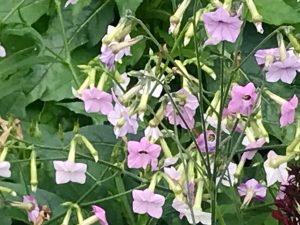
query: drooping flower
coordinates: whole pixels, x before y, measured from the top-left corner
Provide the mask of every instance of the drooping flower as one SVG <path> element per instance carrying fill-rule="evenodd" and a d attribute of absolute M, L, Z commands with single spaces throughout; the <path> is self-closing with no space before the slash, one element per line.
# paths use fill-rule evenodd
<path fill-rule="evenodd" d="M 199 105 L 197 98 L 184 89 L 180 89 L 176 94 L 178 102 L 177 105 L 179 109 L 180 113 L 184 120 L 182 120 L 180 116 L 174 107 L 173 108 L 172 102 L 169 102 L 166 107 L 165 114 L 169 121 L 169 123 L 179 125 L 183 128 L 188 129 L 186 128 L 191 128 L 193 127 L 195 122 L 194 120 L 194 116 L 196 112 L 196 110 Z"/>
<path fill-rule="evenodd" d="M 64 6 L 64 8 L 68 7 L 71 3 L 73 5 L 76 4 L 78 0 L 67 0 L 67 1 Z"/>
<path fill-rule="evenodd" d="M 164 169 L 164 173 L 167 174 L 168 177 L 176 184 L 179 180 L 181 176 L 180 172 L 176 170 L 173 166 L 169 167 L 165 167 Z"/>
<path fill-rule="evenodd" d="M 207 130 L 205 133 L 206 133 L 207 147 L 208 152 L 214 152 L 215 150 L 216 141 L 216 137 L 215 133 L 211 130 Z M 206 152 L 206 147 L 205 142 L 204 133 L 200 134 L 197 139 L 197 143 L 201 152 Z"/>
<path fill-rule="evenodd" d="M 7 161 L 0 161 L 0 176 L 5 177 L 10 177 L 11 175 L 10 167 L 11 167 L 10 163 Z"/>
<path fill-rule="evenodd" d="M 106 115 L 113 110 L 112 100 L 112 96 L 110 94 L 103 91 L 101 91 L 96 88 L 91 88 L 93 89 L 86 89 L 82 91 L 81 99 L 83 100 L 86 113 L 87 112 L 98 112 L 104 114 L 102 115 Z"/>
<path fill-rule="evenodd" d="M 0 44 L 0 58 L 2 58 L 6 56 L 6 51 L 4 47 Z"/>
<path fill-rule="evenodd" d="M 92 207 L 94 215 L 91 216 L 82 221 L 79 225 L 91 225 L 97 223 L 97 222 L 101 224 L 99 225 L 109 225 L 106 218 L 106 213 L 104 209 L 98 206 L 94 205 L 92 205 Z"/>
<path fill-rule="evenodd" d="M 238 191 L 241 197 L 244 197 L 244 200 L 242 206 L 247 206 L 253 198 L 257 199 L 258 200 L 262 200 L 265 198 L 266 194 L 266 187 L 261 184 L 256 180 L 255 179 L 251 179 L 243 183 L 238 186 Z"/>
<path fill-rule="evenodd" d="M 164 206 L 165 201 L 165 197 L 161 195 L 155 193 L 148 189 L 144 189 L 146 190 L 135 190 L 132 192 L 133 198 L 133 211 L 136 213 L 140 214 L 144 214 L 146 213 L 152 217 L 159 219 L 162 215 L 163 210 L 162 209 L 163 204 Z"/>
<path fill-rule="evenodd" d="M 203 18 L 204 25 L 209 38 L 208 39 L 205 43 L 204 45 L 216 45 L 222 41 L 227 41 L 233 43 L 234 43 L 239 35 L 242 23 L 242 21 L 238 18 L 239 16 L 238 15 L 234 16 L 231 16 L 227 10 L 222 7 L 219 7 L 218 9 L 213 12 L 208 12 L 203 14 L 202 18 Z"/>
<path fill-rule="evenodd" d="M 179 159 L 178 156 L 173 156 L 175 157 L 167 158 L 166 158 L 164 162 L 163 167 L 166 167 L 176 164 L 176 163 L 178 160 Z"/>
<path fill-rule="evenodd" d="M 248 116 L 251 112 L 252 111 L 257 98 L 256 89 L 253 83 L 248 83 L 247 85 L 243 86 L 237 85 L 233 86 L 232 90 L 231 91 L 231 99 L 228 105 L 228 109 L 232 112 L 235 113 L 239 113 L 243 115 L 244 116 Z"/>
<path fill-rule="evenodd" d="M 277 182 L 277 181 L 281 183 L 286 181 L 288 177 L 287 164 L 288 163 L 283 163 L 279 165 L 280 166 L 274 168 L 273 164 L 272 166 L 272 161 L 280 157 L 284 157 L 277 155 L 274 151 L 270 151 L 267 156 L 267 160 L 264 163 L 264 169 L 265 169 L 267 185 L 268 187 L 272 185 Z"/>
<path fill-rule="evenodd" d="M 295 95 L 288 101 L 287 101 L 281 105 L 281 112 L 280 123 L 281 127 L 285 126 L 294 122 L 295 116 L 295 111 L 298 105 L 298 99 L 296 95 Z"/>
<path fill-rule="evenodd" d="M 122 80 L 123 81 L 118 83 L 120 84 L 116 84 L 115 80 L 114 83 L 114 92 L 116 96 L 122 96 L 124 93 L 120 87 L 120 86 L 125 90 L 126 90 L 128 85 L 130 81 L 130 79 L 127 75 L 127 73 L 124 73 L 120 75 L 120 76 Z"/>
<path fill-rule="evenodd" d="M 76 163 L 72 161 L 66 160 L 68 161 L 53 161 L 54 167 L 56 171 L 56 183 L 58 184 L 62 184 L 70 182 L 81 183 L 79 184 L 84 184 L 86 180 L 86 176 L 85 174 L 87 170 L 87 165 L 83 163 Z"/>
<path fill-rule="evenodd" d="M 259 139 L 255 141 L 248 144 L 247 145 L 245 150 L 250 149 L 262 147 L 265 143 L 265 139 L 263 138 L 259 138 Z M 253 150 L 255 151 L 250 150 L 252 151 L 245 151 L 242 156 L 241 159 L 242 160 L 247 160 L 245 159 L 252 160 L 258 150 Z"/>
<path fill-rule="evenodd" d="M 145 136 L 146 137 L 153 142 L 156 142 L 154 141 L 158 140 L 158 138 L 162 136 L 162 134 L 159 128 L 158 127 L 154 127 L 148 126 L 145 130 L 144 132 Z"/>
<path fill-rule="evenodd" d="M 295 78 L 297 73 L 297 69 L 299 72 L 300 68 L 300 61 L 298 57 L 294 55 L 288 55 L 286 59 L 282 61 L 278 61 L 271 64 L 267 73 L 266 74 L 266 80 L 269 82 L 276 82 L 280 80 L 285 83 L 291 84 Z"/>
<path fill-rule="evenodd" d="M 175 210 L 179 212 L 179 218 L 181 219 L 185 216 L 190 224 L 194 224 L 193 222 L 192 215 L 191 211 L 188 205 L 184 202 L 180 200 L 175 198 L 173 201 L 172 206 Z M 193 214 L 196 225 L 197 224 L 201 222 L 202 224 L 209 225 L 211 224 L 211 213 L 204 212 L 199 208 L 193 208 Z"/>
<path fill-rule="evenodd" d="M 28 221 L 33 222 L 31 223 L 35 223 L 39 215 L 39 211 L 40 212 L 38 204 L 34 196 L 30 195 L 27 195 L 23 196 L 23 203 L 28 203 L 32 205 L 31 209 L 27 212 L 28 214 Z"/>
<path fill-rule="evenodd" d="M 129 141 L 128 144 L 128 154 L 129 152 L 128 159 L 128 167 L 131 168 L 142 168 L 146 169 L 147 165 L 150 164 L 153 171 L 157 169 L 158 158 L 160 154 L 161 150 L 161 146 L 157 144 L 153 144 L 148 141 L 146 137 L 144 137 L 139 141 L 141 142 L 133 141 Z"/>
<path fill-rule="evenodd" d="M 137 132 L 138 127 L 137 116 L 136 114 L 130 115 L 128 109 L 120 103 L 117 99 L 118 98 L 114 98 L 116 103 L 113 110 L 108 114 L 108 120 L 113 126 L 114 124 L 114 132 L 117 138 L 118 137 L 123 137 L 127 135 L 127 133 L 136 134 Z"/>

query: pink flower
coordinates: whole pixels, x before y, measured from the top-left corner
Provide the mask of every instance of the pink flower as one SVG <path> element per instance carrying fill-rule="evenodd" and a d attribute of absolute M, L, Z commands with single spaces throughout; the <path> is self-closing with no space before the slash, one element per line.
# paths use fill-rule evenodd
<path fill-rule="evenodd" d="M 251 143 L 247 145 L 246 150 L 249 149 L 262 147 L 265 143 L 265 139 L 263 138 L 261 138 L 256 141 L 252 142 Z M 255 151 L 245 151 L 240 159 L 245 161 L 246 159 L 251 160 L 252 160 L 255 155 L 257 151 L 258 150 L 253 150 Z"/>
<path fill-rule="evenodd" d="M 97 218 L 98 218 L 101 225 L 108 225 L 107 219 L 106 218 L 106 214 L 104 209 L 95 205 L 92 205 L 93 211 L 93 212 Z"/>
<path fill-rule="evenodd" d="M 28 221 L 33 222 L 31 223 L 35 223 L 37 218 L 39 215 L 39 210 L 40 212 L 38 204 L 34 196 L 28 195 L 24 196 L 23 197 L 23 203 L 29 203 L 33 206 L 32 207 L 30 211 L 28 211 Z"/>
<path fill-rule="evenodd" d="M 164 173 L 167 174 L 168 177 L 176 184 L 179 180 L 181 176 L 180 172 L 176 170 L 172 165 L 170 168 L 166 167 L 164 169 Z"/>
<path fill-rule="evenodd" d="M 0 58 L 2 58 L 6 56 L 6 51 L 4 47 L 0 44 Z"/>
<path fill-rule="evenodd" d="M 264 163 L 264 169 L 265 169 L 267 185 L 268 187 L 272 185 L 278 181 L 278 182 L 282 183 L 287 181 L 288 175 L 287 167 L 287 163 L 283 163 L 278 166 L 279 167 L 274 168 L 271 164 L 272 161 L 277 158 L 283 157 L 285 156 L 280 156 L 275 153 L 274 151 L 270 151 L 267 156 L 267 160 Z"/>
<path fill-rule="evenodd" d="M 160 154 L 161 150 L 161 149 L 160 145 L 155 144 L 151 144 L 147 139 L 146 137 L 143 137 L 140 142 L 134 141 L 129 141 L 128 144 L 128 154 L 129 152 L 128 159 L 128 167 L 131 168 L 142 168 L 146 169 L 147 165 L 151 164 L 152 171 L 157 169 L 158 158 Z"/>
<path fill-rule="evenodd" d="M 234 43 L 239 35 L 242 23 L 242 22 L 238 17 L 240 16 L 231 16 L 227 10 L 222 7 L 220 7 L 216 10 L 217 11 L 204 13 L 202 18 L 203 18 L 204 25 L 209 37 L 207 41 L 206 41 L 204 45 L 215 45 L 221 42 L 222 41 L 227 41 L 233 43 Z"/>
<path fill-rule="evenodd" d="M 248 83 L 248 84 L 244 86 L 236 85 L 232 88 L 231 93 L 231 99 L 228 105 L 228 109 L 232 112 L 235 113 L 239 113 L 245 116 L 248 116 L 251 112 L 256 101 L 257 96 L 256 91 L 256 89 L 253 83 Z"/>
<path fill-rule="evenodd" d="M 283 127 L 294 122 L 295 116 L 295 111 L 298 105 L 298 99 L 296 95 L 294 95 L 290 100 L 285 102 L 285 103 L 281 105 L 281 112 L 280 123 L 281 127 Z"/>
<path fill-rule="evenodd" d="M 168 119 L 170 124 L 182 125 L 181 126 L 181 127 L 187 129 L 187 128 L 191 128 L 193 127 L 195 122 L 193 118 L 196 112 L 196 110 L 199 105 L 197 98 L 184 89 L 182 89 L 177 92 L 176 91 L 177 99 L 179 102 L 177 105 L 182 116 L 184 120 L 184 122 L 181 118 L 174 107 L 173 108 L 172 102 L 169 102 L 166 107 L 165 114 L 165 115 Z M 186 122 L 187 126 L 185 124 Z"/>
<path fill-rule="evenodd" d="M 129 133 L 136 134 L 137 132 L 138 127 L 137 116 L 136 114 L 132 115 L 129 115 L 128 110 L 125 106 L 121 105 L 119 101 L 115 98 L 116 103 L 113 111 L 111 111 L 108 115 L 108 120 L 113 126 L 114 124 L 114 132 L 117 138 L 118 137 L 123 137 L 127 135 L 127 133 Z"/>
<path fill-rule="evenodd" d="M 207 143 L 208 152 L 214 152 L 215 150 L 216 141 L 216 137 L 215 133 L 211 130 L 207 130 L 205 133 L 206 133 L 206 137 Z M 200 134 L 197 139 L 197 143 L 201 152 L 206 152 L 206 148 L 205 144 L 204 133 Z"/>
<path fill-rule="evenodd" d="M 0 176 L 5 177 L 10 177 L 11 175 L 10 167 L 11 167 L 10 163 L 7 161 L 0 161 Z"/>
<path fill-rule="evenodd" d="M 241 197 L 245 196 L 242 206 L 247 206 L 253 198 L 256 198 L 258 200 L 262 200 L 265 198 L 266 194 L 266 187 L 262 185 L 257 181 L 255 179 L 251 179 L 246 182 L 239 185 L 238 187 L 238 191 Z"/>
<path fill-rule="evenodd" d="M 133 198 L 133 210 L 134 212 L 139 214 L 143 214 L 147 213 L 148 214 L 152 217 L 159 219 L 162 215 L 163 209 L 162 211 L 162 207 L 164 204 L 165 200 L 164 196 L 157 194 L 153 193 L 151 190 L 147 189 L 143 190 L 135 190 L 132 192 Z"/>
<path fill-rule="evenodd" d="M 285 83 L 291 84 L 295 78 L 297 73 L 297 70 L 300 70 L 300 60 L 294 55 L 288 55 L 288 57 L 283 61 L 278 61 L 270 65 L 268 72 L 266 74 L 266 80 L 269 82 L 276 82 L 280 80 Z"/>
<path fill-rule="evenodd" d="M 65 4 L 64 8 L 68 7 L 71 3 L 73 5 L 76 4 L 78 0 L 68 0 Z"/>
<path fill-rule="evenodd" d="M 97 89 L 97 88 L 93 88 L 91 89 L 87 89 L 83 90 L 81 98 L 84 102 L 85 111 L 88 112 L 98 112 L 104 114 L 102 115 L 106 115 L 113 110 L 112 100 L 112 96 L 110 94 L 103 91 Z"/>
<path fill-rule="evenodd" d="M 62 184 L 67 183 L 71 181 L 72 182 L 83 184 L 84 184 L 86 180 L 86 176 L 85 174 L 87 170 L 87 165 L 83 163 L 77 163 L 70 161 L 66 160 L 68 161 L 53 161 L 54 167 L 56 171 L 56 183 L 58 184 Z"/>

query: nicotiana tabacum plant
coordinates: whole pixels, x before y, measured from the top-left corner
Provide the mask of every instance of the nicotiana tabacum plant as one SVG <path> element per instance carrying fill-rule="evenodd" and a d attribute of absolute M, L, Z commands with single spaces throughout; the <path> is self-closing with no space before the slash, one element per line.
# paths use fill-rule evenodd
<path fill-rule="evenodd" d="M 173 224 L 167 217 L 172 213 L 183 224 L 249 224 L 251 212 L 264 207 L 268 214 L 268 221 L 276 224 L 277 220 L 286 225 L 300 224 L 300 169 L 298 161 L 300 156 L 300 122 L 297 117 L 298 99 L 297 92 L 276 92 L 275 85 L 283 85 L 287 90 L 294 89 L 300 69 L 300 43 L 294 27 L 286 25 L 275 28 L 266 35 L 248 52 L 243 52 L 242 45 L 246 42 L 245 27 L 250 25 L 256 35 L 265 35 L 264 18 L 258 7 L 258 1 L 250 0 L 198 1 L 173 1 L 173 10 L 164 33 L 172 44 L 164 43 L 163 39 L 154 34 L 156 29 L 128 11 L 113 24 L 108 26 L 98 49 L 99 53 L 90 57 L 88 63 L 78 63 L 77 69 L 67 62 L 72 71 L 78 70 L 82 76 L 74 84 L 70 91 L 86 115 L 92 118 L 100 115 L 104 123 L 112 128 L 116 143 L 109 159 L 104 157 L 105 153 L 97 144 L 105 141 L 90 139 L 77 122 L 66 140 L 62 131 L 61 137 L 68 144 L 57 148 L 60 157 L 48 159 L 40 152 L 52 149 L 24 137 L 20 120 L 10 115 L 0 118 L 0 176 L 8 180 L 18 166 L 14 162 L 23 153 L 28 171 L 19 171 L 21 177 L 28 176 L 30 183 L 23 182 L 27 189 L 26 194 L 19 191 L 18 187 L 0 182 L 0 193 L 7 208 L 27 214 L 25 223 L 34 225 L 51 224 L 64 224 L 91 225 L 97 223 L 103 225 L 114 224 L 108 215 L 114 208 L 106 205 L 104 201 L 119 201 L 125 211 L 126 224 L 134 225 L 163 224 Z M 61 211 L 52 211 L 53 206 L 40 200 L 40 184 L 52 178 L 56 187 L 68 187 L 74 183 L 83 188 L 91 179 L 96 183 L 76 200 L 66 200 L 61 203 Z M 85 202 L 85 198 L 110 179 L 115 179 L 117 194 Z M 55 4 L 64 36 L 65 32 L 61 12 L 82 4 L 83 0 L 69 0 L 61 7 L 60 2 L 56 0 Z M 104 164 L 113 175 L 99 180 L 90 171 L 98 167 Z M 137 66 L 125 64 L 137 55 L 141 44 L 148 46 Z M 260 69 L 255 76 L 248 74 L 246 63 L 251 59 Z M 4 59 L 10 55 L 5 51 L 6 44 L 0 44 L 0 57 Z M 43 180 L 42 168 L 53 173 Z M 234 220 L 226 217 L 229 210 L 235 214 Z M 135 182 L 128 182 L 123 176 L 131 177 Z M 46 167 L 42 160 L 52 161 Z M 32 130 L 39 132 L 37 123 Z M 263 220 L 252 224 L 266 224 Z M 285 139 L 279 131 L 290 137 Z M 64 41 L 66 51 L 69 42 Z M 265 46 L 266 42 L 271 40 L 271 45 Z"/>

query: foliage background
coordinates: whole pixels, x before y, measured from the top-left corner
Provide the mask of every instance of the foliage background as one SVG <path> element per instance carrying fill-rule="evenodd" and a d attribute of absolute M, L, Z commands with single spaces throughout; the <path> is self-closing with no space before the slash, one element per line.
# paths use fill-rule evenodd
<path fill-rule="evenodd" d="M 128 9 L 138 18 L 143 21 L 160 43 L 166 43 L 168 48 L 173 48 L 174 38 L 168 34 L 169 18 L 180 1 L 142 0 L 79 0 L 77 4 L 64 9 L 64 0 L 60 10 L 57 10 L 53 0 L 0 0 L 0 41 L 7 51 L 7 57 L 0 60 L 0 116 L 5 117 L 11 116 L 18 117 L 22 122 L 25 143 L 36 145 L 39 161 L 39 188 L 37 194 L 37 199 L 51 207 L 53 214 L 52 220 L 45 224 L 58 224 L 65 211 L 60 204 L 66 201 L 81 202 L 85 208 L 87 216 L 90 211 L 89 202 L 99 200 L 107 211 L 109 223 L 118 225 L 133 224 L 134 217 L 131 211 L 131 193 L 108 201 L 104 198 L 124 192 L 140 185 L 138 173 L 134 171 L 117 174 L 113 164 L 117 160 L 113 157 L 122 145 L 115 137 L 111 127 L 107 125 L 105 118 L 99 115 L 85 113 L 82 103 L 72 95 L 71 88 L 78 87 L 78 82 L 84 81 L 85 75 L 80 72 L 76 65 L 85 64 L 99 55 L 102 38 L 109 24 L 116 24 L 121 16 L 125 15 Z M 278 26 L 288 24 L 296 27 L 296 31 L 300 33 L 300 4 L 295 0 L 254 0 L 264 19 L 265 34 L 257 34 L 252 24 L 247 22 L 243 32 L 240 50 L 242 57 L 247 55 L 268 35 Z M 51 159 L 65 159 L 67 155 L 67 145 L 72 135 L 72 130 L 76 122 L 80 127 L 80 133 L 86 135 L 100 153 L 101 161 L 97 164 L 91 161 L 85 150 L 81 149 L 81 161 L 88 163 L 89 173 L 87 183 L 83 185 L 71 184 L 55 185 L 54 170 Z M 13 154 L 9 155 L 9 161 L 13 163 L 13 176 L 8 179 L 2 179 L 0 185 L 12 187 L 22 194 L 28 194 L 30 153 L 15 149 Z M 265 125 L 272 136 L 272 143 L 287 143 L 294 136 L 295 128 L 281 129 L 278 123 L 279 106 L 272 104 L 265 95 L 263 101 L 263 114 Z M 300 95 L 300 78 L 296 79 L 295 85 L 275 84 L 269 85 L 265 83 L 259 68 L 251 55 L 242 68 L 247 78 L 259 86 L 263 84 L 282 97 L 289 98 L 294 93 Z M 132 56 L 125 58 L 119 69 L 120 73 L 131 69 L 142 70 L 150 47 L 158 51 L 151 42 L 143 41 L 132 48 Z M 244 212 L 246 224 L 260 224 L 271 225 L 276 223 L 270 216 L 272 207 L 267 205 L 274 200 L 271 198 L 266 200 L 266 205 L 259 205 Z M 235 203 L 238 194 L 232 189 L 225 189 L 220 202 L 220 210 L 227 224 L 233 224 L 238 214 Z M 24 212 L 7 207 L 1 199 L 0 220 L 2 225 L 19 224 L 28 224 L 27 217 Z M 164 192 L 168 198 L 161 221 L 152 221 L 152 224 L 184 224 L 170 205 L 172 196 Z M 194 47 L 191 43 L 186 49 L 179 48 L 171 54 L 175 58 L 194 58 Z M 213 66 L 217 66 L 217 62 L 208 52 L 218 52 L 217 47 L 209 47 L 201 56 L 203 61 Z M 219 82 L 206 79 L 205 88 L 210 91 L 216 90 Z M 272 38 L 260 47 L 276 47 L 276 40 Z M 200 26 L 198 34 L 201 40 L 205 40 L 204 28 Z M 260 164 L 252 174 L 262 173 L 262 164 Z M 185 21 L 192 15 L 192 6 L 188 9 Z M 112 178 L 102 184 L 100 181 L 114 174 Z M 134 33 L 145 33 L 138 26 Z M 228 52 L 232 51 L 232 46 L 226 45 Z M 257 155 L 259 161 L 263 162 L 262 155 Z M 93 190 L 89 195 L 85 196 L 86 191 Z M 59 17 L 58 11 L 61 11 L 62 18 Z"/>

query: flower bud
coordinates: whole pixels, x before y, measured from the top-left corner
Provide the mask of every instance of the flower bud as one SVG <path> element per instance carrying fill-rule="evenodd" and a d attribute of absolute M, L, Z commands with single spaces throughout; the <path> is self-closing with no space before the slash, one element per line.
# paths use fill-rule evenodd
<path fill-rule="evenodd" d="M 171 152 L 164 138 L 160 137 L 162 138 L 159 139 L 161 147 L 165 157 L 167 158 L 171 158 L 173 157 Z"/>
<path fill-rule="evenodd" d="M 71 217 L 72 209 L 73 208 L 69 208 L 67 211 L 66 215 L 65 216 L 61 225 L 68 225 Z"/>
<path fill-rule="evenodd" d="M 85 136 L 81 135 L 80 136 L 80 137 L 83 142 L 87 148 L 89 150 L 95 161 L 96 162 L 98 162 L 99 159 L 98 152 L 91 143 Z"/>
<path fill-rule="evenodd" d="M 257 31 L 258 32 L 262 34 L 264 31 L 262 27 L 263 18 L 259 13 L 257 10 L 257 9 L 253 1 L 254 0 L 246 0 L 246 3 L 250 12 L 252 19 L 252 20 L 256 27 Z"/>
<path fill-rule="evenodd" d="M 76 140 L 78 136 L 76 134 L 75 137 L 71 140 L 69 152 L 68 157 L 68 161 L 74 162 L 75 161 L 76 149 L 76 144 L 77 144 Z"/>
<path fill-rule="evenodd" d="M 4 161 L 8 152 L 8 148 L 9 147 L 5 146 L 2 151 L 0 157 L 0 161 Z"/>
<path fill-rule="evenodd" d="M 103 72 L 100 78 L 98 83 L 97 88 L 98 89 L 102 91 L 104 88 L 107 81 L 108 77 L 106 73 L 107 72 Z"/>
<path fill-rule="evenodd" d="M 294 48 L 294 50 L 298 53 L 300 53 L 300 44 L 297 38 L 293 35 L 292 30 L 289 26 L 287 29 L 285 29 L 286 34 L 291 44 Z"/>
<path fill-rule="evenodd" d="M 30 178 L 31 190 L 34 192 L 36 192 L 38 183 L 37 176 L 37 172 L 36 157 L 36 153 L 34 149 L 32 149 L 31 156 L 30 166 L 30 170 L 31 180 Z"/>
<path fill-rule="evenodd" d="M 175 13 L 171 16 L 169 20 L 170 22 L 169 33 L 172 33 L 175 37 L 178 33 L 179 29 L 183 16 L 183 15 L 187 8 L 190 3 L 191 0 L 183 0 L 183 1 L 178 7 Z"/>
<path fill-rule="evenodd" d="M 194 35 L 195 31 L 194 33 L 194 22 L 190 22 L 187 30 L 184 37 L 184 46 L 187 46 L 189 43 L 191 39 Z M 203 9 L 199 9 L 196 13 L 194 18 L 193 19 L 195 22 L 195 26 L 197 26 L 198 22 L 199 22 L 201 17 L 203 13 Z"/>
<path fill-rule="evenodd" d="M 273 100 L 280 105 L 284 104 L 285 102 L 286 104 L 286 100 L 266 89 L 265 88 L 265 93 Z"/>
<path fill-rule="evenodd" d="M 9 188 L 1 186 L 0 187 L 0 192 L 2 192 L 10 194 L 13 196 L 17 196 L 17 193 L 13 190 Z"/>
<path fill-rule="evenodd" d="M 110 46 L 110 48 L 113 54 L 117 54 L 121 50 L 134 45 L 141 41 L 144 38 L 142 37 L 144 36 L 140 35 L 127 41 L 125 41 L 117 43 L 112 43 Z"/>
<path fill-rule="evenodd" d="M 287 53 L 283 37 L 281 33 L 277 33 L 277 38 L 280 54 L 280 60 L 283 61 L 287 58 Z"/>

